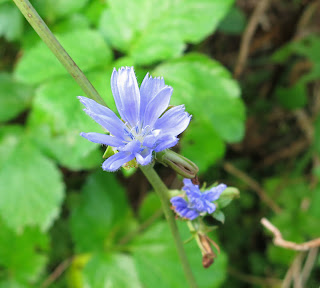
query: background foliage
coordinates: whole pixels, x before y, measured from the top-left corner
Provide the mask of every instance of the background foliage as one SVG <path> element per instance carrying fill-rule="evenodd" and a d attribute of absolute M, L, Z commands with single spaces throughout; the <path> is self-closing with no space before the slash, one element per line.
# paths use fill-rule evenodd
<path fill-rule="evenodd" d="M 206 270 L 201 266 L 201 254 L 195 243 L 185 244 L 188 256 L 200 287 L 278 287 L 297 253 L 273 246 L 259 222 L 260 218 L 267 217 L 280 229 L 287 240 L 302 242 L 319 237 L 320 175 L 320 106 L 319 83 L 320 69 L 319 6 L 310 1 L 273 1 L 260 22 L 250 48 L 248 62 L 239 80 L 235 80 L 231 72 L 235 67 L 241 39 L 250 16 L 260 1 L 206 0 L 109 0 L 32 0 L 33 4 L 71 56 L 84 72 L 111 108 L 115 109 L 109 82 L 113 67 L 134 65 L 139 84 L 148 70 L 154 76 L 162 76 L 174 89 L 172 105 L 185 104 L 193 119 L 177 148 L 183 155 L 193 160 L 200 168 L 200 180 L 210 183 L 218 181 L 241 188 L 241 197 L 226 209 L 226 223 L 210 237 L 220 243 L 222 251 L 212 267 Z M 187 287 L 169 231 L 160 211 L 160 204 L 140 172 L 122 170 L 113 174 L 100 171 L 103 148 L 79 137 L 79 132 L 100 131 L 100 127 L 86 115 L 76 97 L 84 94 L 25 21 L 11 0 L 0 0 L 0 169 L 0 287 L 13 288 L 42 287 L 72 287 L 77 288 L 124 287 Z M 156 167 L 170 189 L 181 188 L 180 178 L 166 168 Z M 258 181 L 258 192 L 270 197 L 278 210 L 263 201 L 255 193 L 257 189 L 242 177 L 243 173 Z M 318 259 L 305 287 L 320 284 Z M 184 239 L 188 239 L 190 234 L 182 221 L 179 226 Z"/>

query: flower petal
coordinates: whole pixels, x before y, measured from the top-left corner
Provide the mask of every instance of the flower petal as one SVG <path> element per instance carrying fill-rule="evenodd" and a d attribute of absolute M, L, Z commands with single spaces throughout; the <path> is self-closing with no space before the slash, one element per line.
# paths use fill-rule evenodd
<path fill-rule="evenodd" d="M 189 124 L 191 119 L 191 115 L 189 115 L 186 111 L 185 113 L 185 109 L 184 105 L 180 105 L 172 108 L 165 112 L 164 115 L 155 122 L 154 127 L 156 129 L 161 129 L 164 133 L 169 134 L 173 134 L 171 135 L 176 136 L 180 134 L 187 128 Z"/>
<path fill-rule="evenodd" d="M 136 140 L 132 140 L 134 141 L 130 141 L 129 143 L 122 147 L 120 148 L 119 146 L 118 150 L 121 151 L 129 152 L 134 154 L 135 153 L 140 152 L 141 148 L 141 144 L 140 141 Z"/>
<path fill-rule="evenodd" d="M 113 172 L 117 170 L 123 165 L 128 162 L 134 159 L 134 155 L 132 153 L 128 152 L 119 152 L 115 154 L 107 159 L 102 165 L 103 170 Z"/>
<path fill-rule="evenodd" d="M 124 140 L 127 138 L 125 134 L 124 125 L 124 124 L 117 116 L 113 117 L 109 117 L 105 115 L 100 114 L 96 114 L 90 111 L 91 110 L 84 109 L 85 112 L 94 120 L 113 135 Z"/>
<path fill-rule="evenodd" d="M 165 110 L 168 107 L 173 89 L 169 86 L 166 86 L 160 90 L 150 101 L 147 105 L 145 111 L 145 113 L 143 121 L 143 126 L 149 125 L 150 127 L 154 127 L 153 126 L 156 121 L 161 115 Z"/>
<path fill-rule="evenodd" d="M 152 159 L 152 151 L 154 150 L 150 149 L 146 149 L 140 153 L 136 153 L 135 155 L 136 159 L 139 164 L 145 166 L 143 165 L 147 165 L 151 163 Z"/>
<path fill-rule="evenodd" d="M 140 121 L 142 122 L 144 118 L 145 110 L 147 105 L 150 101 L 161 89 L 165 87 L 165 83 L 163 78 L 161 77 L 154 78 L 150 76 L 149 77 L 149 73 L 147 73 L 141 85 L 140 90 Z"/>
<path fill-rule="evenodd" d="M 158 139 L 156 148 L 155 149 L 154 148 L 155 152 L 159 152 L 172 147 L 176 145 L 178 143 L 179 139 L 174 136 L 171 136 L 170 134 L 170 136 L 162 138 L 162 140 L 159 140 Z"/>
<path fill-rule="evenodd" d="M 219 184 L 218 186 L 214 187 L 208 191 L 204 192 L 206 200 L 211 202 L 217 200 L 220 196 L 223 191 L 227 188 L 227 185 L 223 184 Z"/>
<path fill-rule="evenodd" d="M 136 78 L 133 67 L 122 67 L 117 72 L 114 68 L 111 78 L 111 87 L 117 108 L 122 119 L 127 122 L 132 126 L 130 127 L 135 127 L 139 120 L 140 108 L 140 94 Z"/>
<path fill-rule="evenodd" d="M 80 101 L 87 109 L 88 110 L 94 113 L 99 115 L 103 115 L 112 118 L 116 118 L 120 121 L 121 121 L 114 112 L 107 107 L 100 104 L 89 98 L 81 96 L 77 96 Z"/>
<path fill-rule="evenodd" d="M 87 133 L 83 133 L 83 131 L 80 135 L 90 141 L 96 143 L 98 143 L 115 147 L 123 145 L 123 140 L 120 139 L 109 135 L 98 133 L 93 132 Z"/>

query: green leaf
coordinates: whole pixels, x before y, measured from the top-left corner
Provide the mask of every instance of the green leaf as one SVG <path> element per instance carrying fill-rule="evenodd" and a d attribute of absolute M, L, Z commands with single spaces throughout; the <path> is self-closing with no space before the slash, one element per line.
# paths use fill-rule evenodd
<path fill-rule="evenodd" d="M 9 126 L 0 129 L 0 184 L 0 214 L 7 225 L 16 230 L 20 231 L 26 226 L 38 226 L 43 230 L 48 229 L 59 214 L 61 202 L 62 202 L 64 189 L 60 172 L 52 162 L 41 154 L 30 142 L 27 136 L 23 134 L 22 128 Z"/>
<path fill-rule="evenodd" d="M 70 223 L 71 227 L 72 235 L 77 251 L 85 252 L 103 248 L 112 244 L 115 234 L 118 230 L 125 222 L 130 211 L 129 210 L 128 205 L 123 188 L 117 182 L 113 174 L 112 174 L 99 170 L 99 171 L 91 175 L 88 179 L 83 189 L 79 205 L 73 210 Z"/>
<path fill-rule="evenodd" d="M 139 219 L 142 221 L 146 221 L 149 219 L 158 212 L 161 211 L 161 203 L 159 198 L 157 194 L 153 192 L 149 193 L 144 197 L 144 198 L 139 208 Z"/>
<path fill-rule="evenodd" d="M 231 74 L 220 64 L 201 54 L 192 53 L 181 58 L 158 66 L 154 72 L 155 75 L 163 76 L 167 83 L 173 87 L 174 91 L 170 102 L 174 105 L 185 104 L 188 112 L 194 115 L 194 118 L 202 123 L 206 123 L 209 121 L 216 132 L 223 140 L 230 142 L 240 141 L 244 134 L 245 108 L 240 96 L 240 90 L 237 82 L 233 80 Z M 212 128 L 207 134 L 212 133 Z"/>
<path fill-rule="evenodd" d="M 103 161 L 102 156 L 102 152 L 98 149 L 100 145 L 91 142 L 81 137 L 79 132 L 98 132 L 103 133 L 103 129 L 83 111 L 84 107 L 75 96 L 83 95 L 83 93 L 74 80 L 70 77 L 68 77 L 46 83 L 39 88 L 35 97 L 30 117 L 28 122 L 28 126 L 33 132 L 36 142 L 43 150 L 47 154 L 54 158 L 62 165 L 74 170 L 87 169 L 99 166 Z M 88 74 L 94 83 L 99 82 L 106 78 L 104 72 Z"/>
<path fill-rule="evenodd" d="M 318 116 L 314 124 L 314 129 L 315 133 L 314 137 L 313 148 L 318 154 L 319 156 L 320 154 L 320 116 Z"/>
<path fill-rule="evenodd" d="M 218 28 L 218 30 L 227 34 L 236 35 L 242 34 L 247 24 L 245 13 L 237 7 L 232 7 L 229 12 L 220 24 Z"/>
<path fill-rule="evenodd" d="M 299 81 L 299 82 L 294 85 L 294 86 L 287 88 L 279 86 L 276 90 L 276 95 L 279 102 L 282 106 L 288 109 L 294 109 L 303 108 L 307 103 L 307 94 L 305 85 Z"/>
<path fill-rule="evenodd" d="M 18 115 L 30 105 L 33 89 L 27 85 L 14 80 L 10 75 L 5 73 L 1 73 L 0 76 L 0 122 L 8 121 L 14 118 Z"/>
<path fill-rule="evenodd" d="M 1 274 L 7 278 L 6 282 L 8 286 L 4 286 L 4 284 L 0 283 L 0 287 L 19 287 L 27 287 L 24 285 L 35 283 L 43 271 L 45 265 L 48 257 L 44 254 L 48 251 L 48 239 L 46 235 L 41 233 L 38 229 L 28 228 L 22 233 L 18 234 L 7 227 L 0 219 L 0 266 L 5 269 Z"/>
<path fill-rule="evenodd" d="M 148 231 L 138 237 L 132 242 L 130 246 L 132 250 L 134 259 L 140 279 L 146 288 L 152 287 L 163 288 L 171 287 L 180 288 L 188 287 L 185 277 L 182 270 L 180 261 L 178 258 L 175 246 L 170 232 L 167 223 L 157 223 L 151 227 Z M 185 245 L 186 252 L 192 268 L 193 273 L 200 288 L 220 288 L 226 277 L 226 266 L 227 262 L 226 255 L 222 252 L 217 258 L 215 262 L 210 268 L 206 269 L 202 268 L 202 257 L 201 252 L 195 241 L 193 241 Z M 184 240 L 190 238 L 190 233 L 185 223 L 180 222 L 179 225 L 181 235 Z"/>
<path fill-rule="evenodd" d="M 108 287 L 113 288 L 122 287 L 139 288 L 143 287 L 138 277 L 134 263 L 132 257 L 124 254 L 117 253 L 115 254 L 98 254 L 93 257 L 86 266 L 84 270 L 84 279 L 85 287 L 92 288 L 103 288 Z"/>
<path fill-rule="evenodd" d="M 149 64 L 158 61 L 179 56 L 185 48 L 185 43 L 198 43 L 213 32 L 216 28 L 219 22 L 227 13 L 234 1 L 232 0 L 176 0 L 178 1 L 165 0 L 160 3 L 155 0 L 146 1 L 142 0 L 133 1 L 129 0 L 109 1 L 109 8 L 103 13 L 100 24 L 100 29 L 110 43 L 119 50 L 128 54 L 134 59 L 137 64 Z"/>
<path fill-rule="evenodd" d="M 87 71 L 99 67 L 103 67 L 109 63 L 112 57 L 111 51 L 99 33 L 88 29 L 83 30 L 76 30 L 72 32 L 59 35 L 56 35 L 62 45 L 72 58 L 83 71 Z M 16 67 L 15 74 L 17 78 L 24 82 L 35 84 L 51 79 L 56 76 L 67 75 L 68 73 L 45 44 L 41 41 L 40 41 L 29 49 L 25 51 L 18 64 Z"/>
<path fill-rule="evenodd" d="M 32 2 L 38 13 L 42 15 L 42 17 L 46 19 L 50 22 L 54 22 L 55 21 L 59 18 L 70 15 L 71 14 L 78 11 L 86 5 L 89 1 L 90 0 L 76 0 L 78 1 L 70 0 L 33 0 Z"/>
<path fill-rule="evenodd" d="M 186 132 L 182 138 L 181 143 L 181 153 L 186 157 L 194 162 L 198 166 L 199 170 L 203 172 L 207 170 L 215 161 L 223 157 L 225 152 L 225 145 L 223 141 L 212 126 L 209 121 L 200 121 L 200 119 L 193 119 L 190 124 Z"/>
<path fill-rule="evenodd" d="M 222 223 L 226 222 L 225 221 L 225 217 L 224 213 L 220 210 L 217 210 L 212 214 L 213 218 L 214 218 Z"/>
<path fill-rule="evenodd" d="M 23 30 L 23 17 L 21 13 L 17 7 L 12 3 L 3 3 L 1 4 L 0 5 L 0 38 L 1 36 L 5 37 L 8 41 L 13 41 L 19 39 L 19 38 L 22 34 Z"/>

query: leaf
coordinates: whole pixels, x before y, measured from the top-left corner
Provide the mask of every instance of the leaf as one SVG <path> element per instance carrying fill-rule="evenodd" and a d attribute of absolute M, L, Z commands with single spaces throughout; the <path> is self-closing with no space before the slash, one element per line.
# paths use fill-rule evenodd
<path fill-rule="evenodd" d="M 76 246 L 76 250 L 82 252 L 89 252 L 112 244 L 115 234 L 126 221 L 129 210 L 127 201 L 122 187 L 117 182 L 113 174 L 107 173 L 101 170 L 91 175 L 88 179 L 83 189 L 79 205 L 73 210 L 70 223 L 71 225 L 72 236 Z"/>
<path fill-rule="evenodd" d="M 175 57 L 180 56 L 185 48 L 185 43 L 198 43 L 213 32 L 216 28 L 219 22 L 227 13 L 234 1 L 232 0 L 179 0 L 173 1 L 169 0 L 165 0 L 160 3 L 155 0 L 146 1 L 142 0 L 133 1 L 129 0 L 109 1 L 110 8 L 106 9 L 102 16 L 99 28 L 110 44 L 119 50 L 128 54 L 134 59 L 137 64 L 148 64 Z"/>
<path fill-rule="evenodd" d="M 275 91 L 278 100 L 280 104 L 284 107 L 288 109 L 296 109 L 305 107 L 306 104 L 308 99 L 307 96 L 306 88 L 304 84 L 300 82 L 299 82 L 294 85 L 294 86 L 287 88 L 281 86 L 277 87 L 276 92 Z"/>
<path fill-rule="evenodd" d="M 84 279 L 85 287 L 92 288 L 103 288 L 108 287 L 113 288 L 122 287 L 139 288 L 143 287 L 138 277 L 134 263 L 132 257 L 128 255 L 117 253 L 113 254 L 98 254 L 93 257 L 86 266 L 84 270 Z"/>
<path fill-rule="evenodd" d="M 228 142 L 233 142 L 240 141 L 244 134 L 245 108 L 240 96 L 240 90 L 237 82 L 233 80 L 230 73 L 221 65 L 205 56 L 200 54 L 193 53 L 180 58 L 158 66 L 154 72 L 155 75 L 163 76 L 167 84 L 171 85 L 174 90 L 171 100 L 171 104 L 176 105 L 185 104 L 187 112 L 194 114 L 194 118 L 204 124 L 209 121 L 216 132 L 222 139 Z M 208 130 L 208 134 L 213 132 Z"/>
<path fill-rule="evenodd" d="M 77 11 L 78 11 L 86 5 L 89 1 L 90 0 L 76 0 L 78 1 L 70 0 L 34 0 L 33 3 L 34 6 L 38 12 L 42 17 L 46 19 L 50 22 L 53 22 L 62 17 L 67 16 Z"/>
<path fill-rule="evenodd" d="M 91 70 L 95 68 L 102 67 L 109 63 L 112 57 L 111 51 L 99 33 L 88 29 L 83 30 L 78 30 L 60 35 L 56 35 L 61 44 L 70 55 L 77 65 L 84 71 Z M 29 49 L 25 51 L 17 66 L 16 65 L 15 76 L 21 81 L 26 83 L 37 84 L 41 82 L 46 81 L 55 77 L 69 74 L 66 70 L 49 49 L 42 41 L 40 41 Z"/>
<path fill-rule="evenodd" d="M 225 152 L 225 145 L 222 139 L 217 133 L 212 126 L 209 121 L 201 121 L 193 118 L 186 132 L 182 138 L 181 143 L 181 153 L 186 157 L 194 162 L 198 166 L 199 170 L 203 172 L 207 170 L 215 161 L 223 157 Z"/>
<path fill-rule="evenodd" d="M 47 158 L 42 155 L 30 142 L 29 138 L 23 134 L 22 128 L 14 126 L 9 126 L 0 129 L 0 184 L 0 214 L 7 225 L 14 230 L 20 231 L 27 226 L 38 226 L 43 230 L 47 230 L 51 225 L 59 213 L 61 204 L 64 196 L 64 187 L 62 181 L 62 176 L 54 164 Z"/>
<path fill-rule="evenodd" d="M 24 287 L 28 284 L 35 284 L 42 272 L 46 263 L 47 259 L 46 253 L 48 249 L 48 239 L 46 235 L 41 233 L 39 229 L 27 228 L 23 233 L 17 234 L 6 226 L 0 219 L 0 266 L 5 269 L 1 274 L 7 275 L 6 282 L 8 286 L 0 283 L 0 287 L 19 287 Z"/>
<path fill-rule="evenodd" d="M 22 34 L 23 30 L 23 17 L 19 10 L 14 4 L 10 3 L 0 3 L 0 37 L 3 36 L 9 41 L 13 41 L 18 39 Z"/>
<path fill-rule="evenodd" d="M 4 122 L 13 119 L 29 106 L 31 99 L 33 95 L 33 89 L 26 84 L 22 84 L 14 80 L 10 75 L 5 73 L 1 73 L 0 76 L 0 122 Z"/>
<path fill-rule="evenodd" d="M 169 287 L 182 288 L 188 287 L 176 250 L 171 234 L 166 223 L 156 223 L 142 235 L 140 235 L 129 245 L 132 249 L 134 259 L 140 279 L 146 288 L 152 287 L 163 288 Z M 219 254 L 214 264 L 208 269 L 202 268 L 202 256 L 199 248 L 194 241 L 185 245 L 185 249 L 192 268 L 193 273 L 200 288 L 220 288 L 226 277 L 226 267 L 227 261 L 226 256 L 223 252 Z M 185 224 L 180 222 L 179 225 L 181 235 L 184 240 L 190 238 L 190 233 Z"/>
<path fill-rule="evenodd" d="M 246 17 L 243 11 L 237 7 L 232 7 L 229 12 L 220 24 L 218 28 L 218 30 L 227 34 L 236 35 L 240 35 L 244 30 L 247 24 Z"/>
<path fill-rule="evenodd" d="M 101 165 L 102 161 L 102 151 L 97 150 L 100 145 L 88 141 L 80 136 L 80 132 L 96 132 L 103 133 L 101 126 L 91 119 L 83 110 L 84 107 L 76 97 L 84 94 L 75 81 L 70 77 L 68 77 L 46 83 L 38 89 L 34 100 L 32 110 L 28 122 L 28 126 L 33 132 L 37 144 L 42 148 L 44 152 L 57 160 L 60 164 L 73 170 L 88 169 Z M 102 79 L 105 81 L 105 72 L 96 72 L 89 75 L 94 84 Z"/>
<path fill-rule="evenodd" d="M 225 217 L 224 213 L 220 210 L 217 210 L 212 214 L 213 218 L 214 218 L 222 223 L 226 222 L 225 221 Z"/>

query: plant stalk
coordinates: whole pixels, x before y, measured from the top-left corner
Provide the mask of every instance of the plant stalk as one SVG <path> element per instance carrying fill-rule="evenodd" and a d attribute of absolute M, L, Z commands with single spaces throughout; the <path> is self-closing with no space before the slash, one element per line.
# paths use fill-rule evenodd
<path fill-rule="evenodd" d="M 146 166 L 140 166 L 140 168 L 160 198 L 165 216 L 167 220 L 172 234 L 175 242 L 179 257 L 180 258 L 185 275 L 190 287 L 193 288 L 198 288 L 190 266 L 185 252 L 182 240 L 179 233 L 177 225 L 175 220 L 174 215 L 171 210 L 169 205 L 168 192 L 167 188 L 151 165 Z"/>
<path fill-rule="evenodd" d="M 105 102 L 81 70 L 72 59 L 53 34 L 37 12 L 28 0 L 13 0 L 13 1 L 30 24 L 36 32 L 49 48 L 74 79 L 88 97 L 105 106 L 107 106 Z"/>

